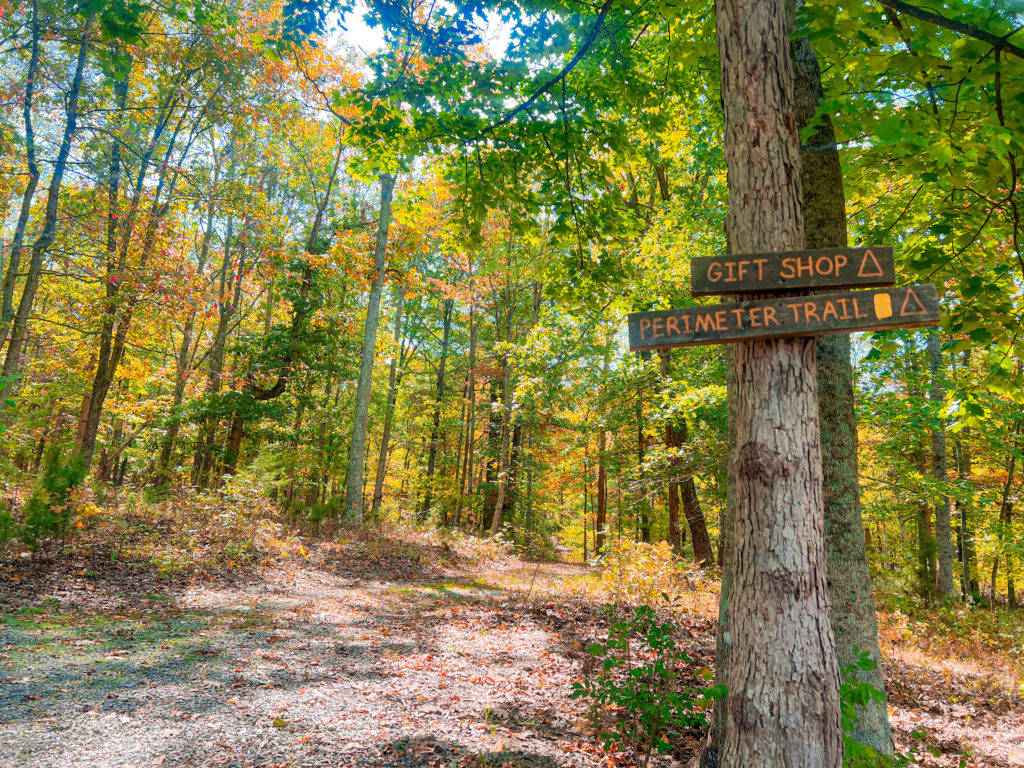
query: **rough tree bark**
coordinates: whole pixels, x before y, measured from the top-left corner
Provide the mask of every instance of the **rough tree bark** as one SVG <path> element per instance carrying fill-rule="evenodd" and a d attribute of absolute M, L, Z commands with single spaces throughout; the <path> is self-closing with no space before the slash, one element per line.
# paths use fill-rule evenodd
<path fill-rule="evenodd" d="M 735 506 L 734 536 L 727 622 L 731 643 L 721 765 L 731 768 L 795 766 L 839 768 L 843 756 L 839 704 L 839 679 L 827 592 L 816 370 L 813 339 L 789 338 L 735 344 Z M 768 0 L 755 4 L 741 0 L 717 0 L 716 13 L 725 124 L 725 152 L 729 175 L 729 208 L 726 227 L 734 254 L 799 249 L 804 241 L 801 199 L 799 142 L 794 116 L 792 64 L 789 51 L 787 6 L 783 0 Z"/>
<path fill-rule="evenodd" d="M 870 671 L 857 668 L 856 679 L 885 692 L 872 583 L 867 559 L 859 493 L 857 427 L 854 404 L 850 338 L 846 333 L 821 337 L 815 342 L 818 367 L 819 413 L 823 454 L 823 487 L 828 586 L 832 602 L 831 620 L 840 669 L 857 664 L 856 648 L 869 653 L 877 665 Z M 805 224 L 805 248 L 847 247 L 846 208 L 840 159 L 833 125 L 826 114 L 802 148 L 803 209 Z M 806 38 L 793 42 L 795 105 L 799 129 L 810 125 L 824 96 L 817 59 Z M 851 735 L 854 740 L 871 747 L 881 755 L 892 757 L 894 748 L 885 700 L 857 708 L 858 719 Z"/>
<path fill-rule="evenodd" d="M 356 520 L 362 517 L 363 495 L 362 479 L 364 471 L 369 408 L 381 296 L 383 287 L 388 234 L 391 217 L 391 207 L 396 177 L 390 174 L 381 174 L 379 179 L 381 191 L 378 228 L 374 258 L 374 277 L 368 299 L 361 358 L 349 455 L 344 513 L 346 518 Z"/>

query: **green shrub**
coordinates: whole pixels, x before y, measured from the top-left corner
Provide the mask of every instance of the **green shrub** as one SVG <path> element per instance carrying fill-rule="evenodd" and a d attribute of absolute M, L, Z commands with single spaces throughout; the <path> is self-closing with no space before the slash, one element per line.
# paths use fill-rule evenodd
<path fill-rule="evenodd" d="M 688 687 L 685 683 L 685 667 L 692 662 L 675 641 L 676 625 L 670 621 L 663 621 L 652 607 L 640 605 L 622 619 L 612 620 L 606 643 L 590 645 L 588 652 L 604 661 L 597 676 L 574 684 L 573 698 L 584 697 L 590 699 L 595 713 L 614 712 L 615 717 L 608 730 L 599 733 L 606 748 L 632 752 L 635 764 L 642 768 L 647 765 L 653 752 L 666 753 L 673 747 L 667 738 L 691 727 L 707 727 L 706 715 L 700 710 L 714 700 L 720 700 L 725 694 L 724 685 L 701 688 Z"/>
<path fill-rule="evenodd" d="M 24 519 L 20 536 L 23 542 L 33 550 L 41 537 L 62 537 L 67 533 L 72 517 L 72 508 L 71 492 L 84 480 L 86 473 L 83 463 L 76 457 L 66 462 L 62 461 L 59 450 L 55 448 L 48 453 L 43 471 L 36 484 L 35 488 L 24 509 Z"/>

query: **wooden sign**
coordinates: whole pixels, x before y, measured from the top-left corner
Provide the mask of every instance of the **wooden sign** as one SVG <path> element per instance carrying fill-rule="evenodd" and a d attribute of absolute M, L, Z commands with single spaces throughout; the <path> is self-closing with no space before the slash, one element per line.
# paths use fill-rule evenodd
<path fill-rule="evenodd" d="M 887 246 L 874 246 L 866 248 L 820 249 L 789 252 L 694 258 L 691 263 L 691 282 L 693 296 L 738 293 L 772 292 L 811 288 L 868 287 L 892 285 L 896 282 L 893 249 Z"/>
<path fill-rule="evenodd" d="M 911 285 L 877 290 L 811 295 L 630 314 L 628 320 L 630 349 L 641 350 L 797 336 L 813 336 L 862 330 L 877 330 L 934 325 L 940 320 L 937 292 L 933 285 Z"/>

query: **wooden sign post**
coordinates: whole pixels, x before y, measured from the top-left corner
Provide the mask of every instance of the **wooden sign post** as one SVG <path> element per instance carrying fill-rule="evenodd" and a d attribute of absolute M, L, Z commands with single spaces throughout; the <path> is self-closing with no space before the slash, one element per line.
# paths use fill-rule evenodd
<path fill-rule="evenodd" d="M 938 325 L 940 315 L 937 292 L 933 285 L 913 285 L 874 290 L 792 295 L 770 299 L 629 314 L 628 321 L 630 348 L 635 351 L 751 340 Z M 803 289 L 889 285 L 895 282 L 893 249 L 884 245 L 867 248 L 825 249 L 781 253 L 693 258 L 691 277 L 693 295 L 786 292 Z"/>
<path fill-rule="evenodd" d="M 691 276 L 692 294 L 696 296 L 819 288 L 854 287 L 875 287 L 895 284 L 895 274 L 893 248 L 885 246 L 865 248 L 825 249 L 719 257 L 700 257 L 692 259 Z"/>
<path fill-rule="evenodd" d="M 633 314 L 629 315 L 630 349 L 639 350 L 797 336 L 813 336 L 857 330 L 877 330 L 934 325 L 940 321 L 936 289 L 930 285 L 915 285 L 859 292 L 853 291 L 781 298 Z"/>

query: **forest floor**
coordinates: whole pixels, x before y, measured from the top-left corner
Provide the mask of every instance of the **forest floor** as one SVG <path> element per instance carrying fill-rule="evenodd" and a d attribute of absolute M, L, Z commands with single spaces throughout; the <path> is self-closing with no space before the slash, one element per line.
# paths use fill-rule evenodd
<path fill-rule="evenodd" d="M 309 556 L 274 561 L 240 574 L 191 581 L 159 577 L 150 566 L 39 554 L 0 561 L 0 766 L 102 768 L 176 767 L 453 766 L 540 768 L 623 765 L 620 757 L 603 753 L 588 722 L 585 702 L 571 698 L 571 686 L 593 663 L 584 649 L 608 624 L 599 602 L 573 586 L 588 575 L 581 565 L 527 563 L 507 556 L 470 555 L 445 545 L 387 539 L 353 532 L 347 542 L 312 547 Z M 920 727 L 942 755 L 924 754 L 922 765 L 1024 766 L 1024 707 L 1015 666 L 977 663 L 953 653 L 945 657 L 906 641 L 909 632 L 887 617 L 883 629 L 892 717 L 901 749 L 917 742 L 909 734 Z M 711 664 L 714 626 L 708 600 L 697 596 L 676 615 L 696 672 Z M 655 760 L 651 765 L 681 765 L 700 737 L 697 732 L 680 735 L 678 752 Z"/>

